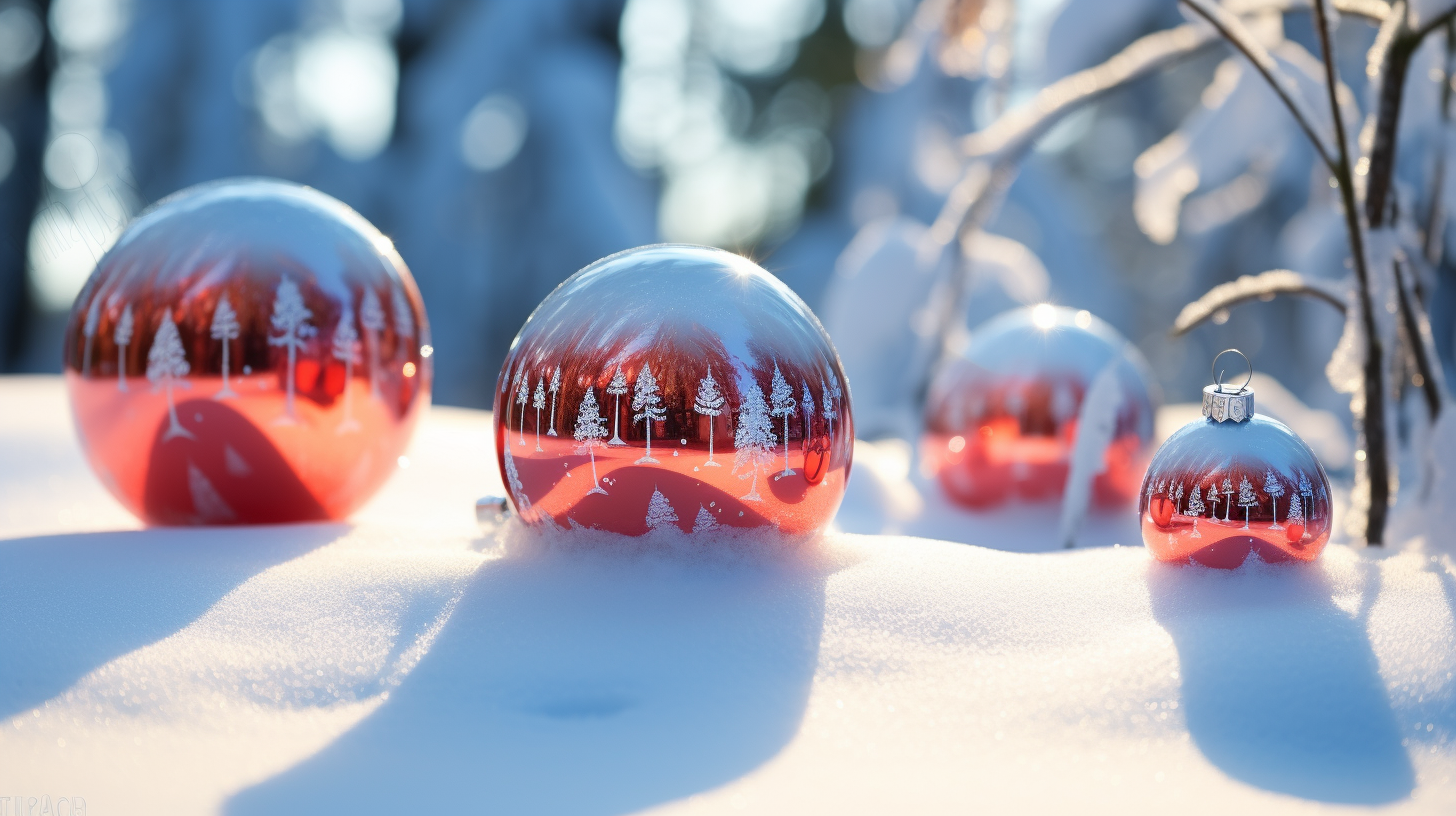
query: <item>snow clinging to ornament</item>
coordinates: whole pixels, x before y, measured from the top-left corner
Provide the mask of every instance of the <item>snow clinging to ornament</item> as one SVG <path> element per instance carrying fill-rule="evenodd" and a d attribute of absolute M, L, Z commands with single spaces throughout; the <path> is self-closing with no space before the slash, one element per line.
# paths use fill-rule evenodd
<path fill-rule="evenodd" d="M 1046 304 L 1009 311 L 987 322 L 971 335 L 964 350 L 941 365 L 932 382 L 926 406 L 922 459 L 950 499 L 971 508 L 990 508 L 1015 499 L 1038 501 L 1060 499 L 1070 480 L 1078 505 L 1125 506 L 1136 496 L 1153 431 L 1155 392 L 1143 357 L 1116 330 L 1090 313 Z"/>
<path fill-rule="evenodd" d="M 428 321 L 411 275 L 388 239 L 345 204 L 310 188 L 264 179 L 234 179 L 191 187 L 163 200 L 134 221 L 100 262 L 72 308 L 65 341 L 64 369 L 82 445 L 93 468 L 113 494 L 142 519 L 157 524 L 277 523 L 345 517 L 371 496 L 396 467 L 429 396 L 431 367 Z"/>
<path fill-rule="evenodd" d="M 567 280 L 538 306 L 513 342 L 498 380 L 495 407 L 496 444 L 503 479 L 519 515 L 528 525 L 558 529 L 593 528 L 630 536 L 671 529 L 694 535 L 727 528 L 773 528 L 790 535 L 816 533 L 832 519 L 842 499 L 851 464 L 853 428 L 848 391 L 836 352 L 818 320 L 795 294 L 752 261 L 725 251 L 695 246 L 655 245 L 626 251 L 593 263 Z"/>
<path fill-rule="evenodd" d="M 1215 372 L 1215 383 L 1203 389 L 1203 419 L 1187 424 L 1169 437 L 1157 451 L 1144 479 L 1138 510 L 1144 543 L 1158 560 L 1226 568 L 1239 567 L 1252 552 L 1266 562 L 1314 560 L 1328 542 L 1331 530 L 1330 484 L 1321 464 L 1304 441 L 1282 423 L 1254 412 L 1253 389 L 1226 385 L 1220 372 Z M 1214 359 L 1230 353 L 1243 354 L 1230 348 Z"/>

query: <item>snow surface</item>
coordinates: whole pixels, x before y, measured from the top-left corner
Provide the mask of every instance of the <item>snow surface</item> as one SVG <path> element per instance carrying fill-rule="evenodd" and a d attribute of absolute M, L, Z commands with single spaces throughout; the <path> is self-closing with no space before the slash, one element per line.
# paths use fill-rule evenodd
<path fill-rule="evenodd" d="M 75 446 L 60 380 L 0 378 L 0 798 L 84 797 L 89 813 L 489 812 L 494 813 L 700 813 L 1229 812 L 1314 811 L 1372 804 L 1396 813 L 1456 811 L 1456 563 L 1412 548 L 1383 555 L 1333 545 L 1315 566 L 1247 564 L 1236 573 L 1153 564 L 1140 546 L 1025 554 L 923 539 L 838 533 L 779 552 L 637 548 L 633 554 L 549 547 L 509 527 L 503 541 L 483 539 L 472 524 L 473 498 L 499 488 L 484 413 L 436 408 L 422 425 L 404 470 L 349 524 L 239 529 L 140 529 L 91 477 Z M 896 487 L 893 452 L 866 446 L 841 523 L 875 520 L 861 505 Z M 984 543 L 1014 547 L 1020 512 L 1001 517 L 1003 532 Z"/>

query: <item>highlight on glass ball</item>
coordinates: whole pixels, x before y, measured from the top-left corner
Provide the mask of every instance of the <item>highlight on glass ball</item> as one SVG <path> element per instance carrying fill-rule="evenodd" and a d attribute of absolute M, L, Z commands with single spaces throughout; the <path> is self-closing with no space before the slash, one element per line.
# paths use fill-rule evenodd
<path fill-rule="evenodd" d="M 1125 507 L 1137 496 L 1154 428 L 1155 396 L 1148 368 L 1140 353 L 1109 325 L 1086 311 L 1042 304 L 1005 312 L 974 331 L 962 352 L 941 366 L 933 379 L 926 406 L 922 461 L 950 499 L 973 510 L 993 508 L 1015 500 L 1038 501 L 1059 499 L 1064 490 L 1078 436 L 1084 425 L 1099 436 L 1104 465 L 1092 483 L 1092 503 L 1102 507 Z"/>
<path fill-rule="evenodd" d="M 72 308 L 65 339 L 64 369 L 76 423 L 89 462 L 109 490 L 136 515 L 153 524 L 275 523 L 343 518 L 367 500 L 392 473 L 429 398 L 432 351 L 423 303 L 407 267 L 386 237 L 348 206 L 311 188 L 265 179 L 235 179 L 195 186 L 166 198 L 134 221 L 100 262 Z"/>
<path fill-rule="evenodd" d="M 774 528 L 791 535 L 817 532 L 831 521 L 844 494 L 852 457 L 853 425 L 848 392 L 836 352 L 818 320 L 795 294 L 752 261 L 728 252 L 696 246 L 658 245 L 634 249 L 597 261 L 567 280 L 538 306 L 515 339 L 499 377 L 495 405 L 495 435 L 502 476 L 519 515 L 528 525 L 565 529 L 590 528 L 633 536 L 671 528 L 690 535 L 735 528 Z"/>
<path fill-rule="evenodd" d="M 1144 543 L 1156 558 L 1164 562 L 1195 563 L 1221 568 L 1237 568 L 1253 553 L 1267 563 L 1314 560 L 1332 535 L 1330 485 L 1322 465 L 1306 443 L 1282 423 L 1254 412 L 1254 392 L 1246 384 L 1237 388 L 1217 380 L 1203 390 L 1202 419 L 1187 424 L 1163 442 L 1148 468 L 1138 508 Z"/>

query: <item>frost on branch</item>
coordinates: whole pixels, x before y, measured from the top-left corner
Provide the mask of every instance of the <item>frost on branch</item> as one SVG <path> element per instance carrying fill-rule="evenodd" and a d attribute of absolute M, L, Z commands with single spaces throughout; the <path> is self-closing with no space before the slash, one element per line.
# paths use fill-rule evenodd
<path fill-rule="evenodd" d="M 1014 158 L 1024 152 L 1042 135 L 1066 115 L 1109 91 L 1162 68 L 1212 43 L 1217 35 L 1203 26 L 1184 25 L 1142 37 L 1105 63 L 1069 76 L 1041 90 L 1028 102 L 1010 112 L 985 129 L 965 137 L 962 146 L 968 157 L 998 159 Z"/>
<path fill-rule="evenodd" d="M 1330 134 L 1332 121 L 1328 115 L 1321 115 L 1324 109 L 1311 105 L 1299 83 L 1289 75 L 1259 39 L 1243 22 L 1240 18 L 1226 8 L 1208 0 L 1181 0 L 1182 4 L 1204 19 L 1245 56 L 1254 67 L 1264 76 L 1270 86 L 1285 104 L 1307 135 L 1326 164 L 1334 168 L 1336 154 L 1335 141 Z"/>
<path fill-rule="evenodd" d="M 1028 304 L 1039 302 L 1046 298 L 1050 289 L 1050 277 L 1040 258 L 1025 245 L 1010 238 L 978 230 L 961 239 L 962 255 L 971 266 L 973 275 L 994 279 L 1008 296 L 1019 303 Z"/>
<path fill-rule="evenodd" d="M 1060 533 L 1065 547 L 1074 546 L 1076 531 L 1084 518 L 1090 501 L 1093 479 L 1106 469 L 1105 452 L 1115 433 L 1118 413 L 1122 406 L 1122 396 L 1119 380 L 1119 369 L 1125 358 L 1120 351 L 1109 361 L 1092 381 L 1082 403 L 1063 500 Z"/>
<path fill-rule="evenodd" d="M 1308 278 L 1290 270 L 1273 270 L 1253 276 L 1242 276 L 1234 281 L 1218 285 L 1197 300 L 1183 307 L 1170 332 L 1175 336 L 1182 335 L 1221 311 L 1253 299 L 1269 300 L 1279 294 L 1295 294 L 1315 297 L 1342 311 L 1346 310 L 1344 285 Z"/>
<path fill-rule="evenodd" d="M 1181 215 L 1184 226 L 1195 233 L 1215 228 L 1251 211 L 1270 195 L 1272 178 L 1303 173 L 1280 173 L 1281 164 L 1304 159 L 1300 152 L 1291 150 L 1299 136 L 1296 123 L 1278 109 L 1281 103 L 1263 76 L 1250 68 L 1244 57 L 1233 57 L 1220 64 L 1210 85 L 1203 91 L 1202 102 L 1173 133 L 1143 153 L 1134 165 L 1138 182 L 1133 212 L 1140 229 L 1155 243 L 1170 244 L 1179 231 Z M 1271 56 L 1306 97 L 1318 98 L 1322 80 L 1320 62 L 1304 48 L 1282 38 L 1270 50 Z M 1184 202 L 1199 190 L 1207 191 L 1196 198 Z"/>

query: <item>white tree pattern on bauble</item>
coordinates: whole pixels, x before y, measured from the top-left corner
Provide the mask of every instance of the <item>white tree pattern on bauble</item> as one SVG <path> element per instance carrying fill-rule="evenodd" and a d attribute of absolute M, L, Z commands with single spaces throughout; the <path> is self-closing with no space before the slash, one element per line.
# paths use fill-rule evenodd
<path fill-rule="evenodd" d="M 354 325 L 354 314 L 351 305 L 346 302 L 333 334 L 331 353 L 334 358 L 343 362 L 345 366 L 343 393 L 343 418 L 335 433 L 340 434 L 357 431 L 362 427 L 352 416 L 352 368 L 359 355 L 359 337 Z"/>
<path fill-rule="evenodd" d="M 114 341 L 118 347 L 118 390 L 124 392 L 128 390 L 126 379 L 126 351 L 132 339 L 134 324 L 132 306 L 128 303 L 124 307 L 114 333 Z"/>
<path fill-rule="evenodd" d="M 372 288 L 366 288 L 361 303 L 359 315 L 360 322 L 365 331 L 365 337 L 370 359 L 370 385 L 371 399 L 380 399 L 380 360 L 379 349 L 381 334 L 385 326 L 385 318 L 378 295 Z"/>
<path fill-rule="evenodd" d="M 1239 496 L 1238 502 L 1239 506 L 1245 509 L 1246 517 L 1245 523 L 1243 529 L 1249 529 L 1249 519 L 1251 508 L 1258 505 L 1258 499 L 1251 484 L 1246 477 L 1241 477 L 1238 494 Z"/>
<path fill-rule="evenodd" d="M 752 383 L 743 397 L 739 410 L 738 422 L 735 435 L 735 460 L 732 472 L 742 479 L 752 478 L 749 492 L 740 498 L 746 501 L 763 501 L 756 488 L 759 471 L 764 467 L 772 464 L 775 457 L 773 451 L 777 441 L 762 390 L 757 383 Z"/>
<path fill-rule="evenodd" d="M 556 426 L 556 404 L 557 398 L 561 385 L 561 369 L 559 365 L 556 365 L 553 372 L 549 387 L 551 396 L 550 419 L 550 427 L 548 431 L 548 436 L 558 436 Z"/>
<path fill-rule="evenodd" d="M 771 415 L 783 417 L 784 470 L 778 475 L 779 479 L 796 473 L 790 466 L 789 457 L 789 416 L 796 411 L 796 402 L 794 398 L 792 389 L 788 384 L 775 361 L 770 394 L 771 405 L 770 410 Z"/>
<path fill-rule="evenodd" d="M 147 377 L 153 384 L 153 390 L 161 389 L 165 391 L 168 409 L 169 426 L 163 437 L 164 441 L 177 437 L 194 438 L 192 434 L 180 425 L 175 408 L 173 389 L 179 379 L 185 377 L 190 371 L 178 330 L 169 311 L 164 311 L 162 321 L 154 337 L 148 356 Z M 190 387 L 189 383 L 182 381 L 181 386 Z"/>
<path fill-rule="evenodd" d="M 1270 496 L 1272 505 L 1271 511 L 1272 521 L 1270 529 L 1285 529 L 1278 523 L 1277 512 L 1277 499 L 1285 493 L 1285 488 L 1272 469 L 1266 469 L 1265 480 L 1263 487 L 1266 494 Z"/>
<path fill-rule="evenodd" d="M 316 329 L 306 321 L 314 314 L 305 305 L 297 284 L 290 278 L 284 277 L 277 287 L 271 320 L 272 327 L 282 333 L 268 338 L 268 344 L 287 348 L 287 361 L 285 421 L 296 421 L 295 398 L 295 365 L 298 351 L 306 345 L 306 338 L 315 335 Z"/>
<path fill-rule="evenodd" d="M 650 370 L 649 364 L 645 363 L 637 378 L 631 406 L 632 410 L 638 412 L 633 415 L 633 422 L 644 421 L 646 436 L 646 453 L 634 463 L 659 463 L 651 454 L 652 422 L 666 419 L 666 411 L 661 406 L 661 399 L 659 387 Z"/>
<path fill-rule="evenodd" d="M 230 342 L 240 336 L 240 327 L 235 309 L 231 306 L 227 293 L 223 293 L 215 307 L 210 328 L 210 337 L 221 342 L 222 350 L 222 387 L 214 394 L 213 399 L 221 400 L 237 396 L 236 392 L 231 388 L 229 379 L 230 369 Z"/>
<path fill-rule="evenodd" d="M 646 517 L 646 526 L 651 530 L 677 525 L 679 518 L 669 502 L 656 486 L 650 499 Z"/>
<path fill-rule="evenodd" d="M 603 445 L 602 439 L 606 437 L 606 425 L 601 413 L 592 387 L 588 387 L 579 409 L 574 431 L 574 437 L 589 453 L 594 486 L 587 493 L 607 495 L 607 491 L 601 488 L 595 467 L 594 449 Z"/>
<path fill-rule="evenodd" d="M 714 458 L 714 427 L 717 417 L 722 414 L 725 400 L 709 366 L 706 377 L 700 380 L 699 386 L 694 405 L 694 412 L 708 417 L 709 433 L 709 457 L 703 466 L 722 467 Z"/>

